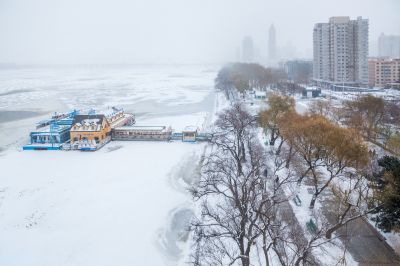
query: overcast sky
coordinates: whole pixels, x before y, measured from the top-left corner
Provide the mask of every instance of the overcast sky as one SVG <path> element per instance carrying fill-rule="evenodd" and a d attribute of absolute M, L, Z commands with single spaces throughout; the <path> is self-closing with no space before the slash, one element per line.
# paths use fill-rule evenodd
<path fill-rule="evenodd" d="M 315 23 L 328 21 L 329 17 L 345 15 L 355 18 L 360 15 L 370 20 L 370 55 L 375 55 L 377 38 L 382 31 L 388 34 L 400 34 L 400 0 L 213 0 L 0 0 L 0 62 L 39 64 L 108 63 L 136 63 L 225 62 L 235 59 L 235 52 L 245 34 L 252 36 L 256 47 L 261 55 L 267 54 L 268 29 L 271 23 L 275 24 L 278 46 L 283 46 L 290 42 L 295 47 L 300 57 L 312 57 L 312 30 Z"/>

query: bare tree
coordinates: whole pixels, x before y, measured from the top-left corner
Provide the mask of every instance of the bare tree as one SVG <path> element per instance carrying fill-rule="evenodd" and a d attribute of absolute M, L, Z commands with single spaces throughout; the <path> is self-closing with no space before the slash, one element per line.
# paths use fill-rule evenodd
<path fill-rule="evenodd" d="M 301 161 L 297 157 L 293 157 L 293 167 L 287 167 L 287 162 L 292 152 L 289 145 L 284 145 L 280 154 L 273 152 L 268 161 L 264 147 L 260 144 L 256 134 L 256 125 L 254 119 L 241 104 L 236 104 L 220 114 L 215 124 L 215 134 L 202 165 L 202 175 L 197 185 L 191 189 L 192 194 L 201 206 L 201 213 L 191 225 L 194 232 L 195 248 L 193 259 L 194 265 L 238 265 L 247 266 L 252 265 L 256 261 L 262 265 L 270 265 L 272 258 L 279 260 L 280 264 L 284 266 L 305 265 L 314 265 L 318 263 L 311 252 L 332 240 L 325 238 L 328 226 L 323 226 L 309 237 L 305 237 L 288 203 L 288 198 L 284 191 L 284 187 L 298 182 L 296 167 Z"/>
<path fill-rule="evenodd" d="M 248 159 L 245 162 L 239 161 L 229 156 L 230 151 L 217 150 L 208 156 L 204 163 L 203 174 L 198 186 L 192 192 L 195 198 L 202 201 L 201 205 L 202 209 L 201 218 L 193 224 L 197 231 L 197 241 L 205 240 L 213 245 L 217 242 L 219 247 L 224 247 L 221 251 L 224 256 L 224 262 L 230 264 L 236 263 L 234 262 L 240 259 L 242 265 L 246 266 L 250 265 L 250 257 L 252 248 L 260 234 L 260 215 L 268 202 L 264 199 L 265 185 L 262 175 L 265 159 L 263 148 L 256 141 L 251 135 L 246 138 L 246 143 Z"/>
<path fill-rule="evenodd" d="M 370 188 L 364 175 L 357 173 L 350 173 L 344 182 L 332 185 L 334 208 L 335 212 L 333 216 L 334 219 L 326 231 L 326 238 L 330 239 L 333 233 L 350 222 L 359 218 L 365 217 L 369 213 L 373 211 L 367 207 L 371 196 Z"/>
<path fill-rule="evenodd" d="M 191 190 L 194 198 L 201 201 L 202 212 L 201 217 L 193 224 L 196 234 L 197 245 L 207 245 L 208 248 L 217 247 L 220 255 L 218 258 L 221 263 L 230 264 L 240 261 L 241 265 L 248 266 L 250 262 L 252 248 L 260 234 L 260 215 L 267 202 L 264 200 L 265 190 L 265 183 L 262 175 L 266 160 L 264 150 L 254 133 L 255 126 L 254 119 L 241 104 L 236 104 L 231 108 L 222 112 L 215 124 L 217 130 L 212 142 L 213 149 L 204 161 L 202 175 L 199 184 Z"/>
<path fill-rule="evenodd" d="M 246 138 L 254 131 L 256 124 L 255 118 L 245 109 L 243 105 L 239 103 L 235 103 L 232 107 L 220 113 L 216 122 L 215 123 L 216 128 L 211 143 L 219 149 L 223 151 L 227 151 L 234 160 L 238 168 L 238 174 L 242 173 L 242 162 L 246 160 Z"/>
<path fill-rule="evenodd" d="M 332 102 L 329 100 L 316 100 L 311 103 L 308 109 L 308 111 L 312 114 L 323 116 L 327 118 L 329 118 L 331 117 L 332 109 Z"/>

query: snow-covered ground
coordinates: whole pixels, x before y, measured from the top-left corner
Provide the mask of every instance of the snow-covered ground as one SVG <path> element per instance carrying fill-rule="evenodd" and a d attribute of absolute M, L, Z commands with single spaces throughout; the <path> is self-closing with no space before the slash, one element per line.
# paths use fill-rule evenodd
<path fill-rule="evenodd" d="M 143 66 L 92 66 L 48 68 L 44 67 L 0 70 L 0 150 L 10 148 L 16 149 L 28 141 L 28 134 L 38 120 L 47 118 L 54 112 L 68 111 L 72 109 L 86 109 L 90 108 L 103 109 L 112 106 L 122 107 L 128 112 L 133 112 L 140 123 L 146 119 L 173 116 L 189 115 L 195 113 L 208 112 L 213 108 L 214 98 L 213 83 L 219 66 L 181 65 L 169 65 L 157 66 L 145 65 Z M 167 125 L 173 123 L 166 120 Z"/>
<path fill-rule="evenodd" d="M 333 91 L 325 89 L 321 91 L 323 95 L 324 93 L 329 99 L 329 97 L 333 97 L 342 101 L 347 101 L 356 100 L 358 96 L 359 97 L 365 95 L 370 94 L 376 97 L 380 97 L 386 100 L 391 101 L 396 101 L 400 100 L 400 92 L 399 90 L 389 89 L 377 89 L 372 91 L 360 92 L 351 92 Z"/>
<path fill-rule="evenodd" d="M 176 142 L 113 142 L 96 152 L 87 153 L 72 151 L 21 151 L 18 145 L 28 139 L 26 133 L 34 127 L 34 122 L 38 117 L 0 123 L 0 134 L 5 137 L 0 145 L 7 149 L 0 153 L 0 265 L 183 265 L 187 260 L 188 243 L 186 229 L 194 207 L 190 196 L 184 187 L 196 177 L 196 168 L 205 145 Z M 156 66 L 126 68 L 38 69 L 7 70 L 0 72 L 0 116 L 7 111 L 19 110 L 46 113 L 74 108 L 100 108 L 117 105 L 137 114 L 138 125 L 167 125 L 179 130 L 186 126 L 196 126 L 207 129 L 219 104 L 213 88 L 213 80 L 219 67 L 189 66 Z"/>

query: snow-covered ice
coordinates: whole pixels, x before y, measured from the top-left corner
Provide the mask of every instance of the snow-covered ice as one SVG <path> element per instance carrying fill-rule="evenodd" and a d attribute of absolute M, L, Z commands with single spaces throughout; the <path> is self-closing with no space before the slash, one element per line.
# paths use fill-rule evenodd
<path fill-rule="evenodd" d="M 178 142 L 171 143 L 159 142 L 115 142 L 109 145 L 121 145 L 121 148 L 110 152 L 107 148 L 93 153 L 47 151 L 45 152 L 15 152 L 8 154 L 1 159 L 2 174 L 0 192 L 0 265 L 162 265 L 171 260 L 176 261 L 183 256 L 180 252 L 177 234 L 182 234 L 185 229 L 180 223 L 180 219 L 186 220 L 191 207 L 190 196 L 175 188 L 168 177 L 172 169 L 183 162 L 196 164 L 196 161 L 185 161 L 187 155 L 202 151 L 202 144 L 194 145 Z M 167 242 L 165 248 L 169 256 L 164 257 L 159 242 Z M 185 210 L 182 217 L 177 216 L 171 217 L 171 211 L 178 212 L 181 208 Z M 160 230 L 168 235 L 159 235 Z"/>
<path fill-rule="evenodd" d="M 186 230 L 194 208 L 191 197 L 184 187 L 196 177 L 197 166 L 205 145 L 177 142 L 112 142 L 97 152 L 53 151 L 20 151 L 17 145 L 27 139 L 27 133 L 34 125 L 36 118 L 0 123 L 1 135 L 8 135 L 7 142 L 1 142 L 8 149 L 0 153 L 0 239 L 0 265 L 182 265 L 187 261 L 188 237 Z M 171 67 L 130 68 L 104 70 L 55 70 L 39 69 L 14 71 L 0 73 L 1 93 L 6 93 L 0 100 L 0 110 L 35 110 L 45 112 L 64 111 L 69 108 L 102 108 L 113 105 L 118 105 L 137 114 L 138 124 L 171 126 L 178 130 L 186 126 L 196 126 L 206 130 L 215 111 L 216 95 L 213 88 L 215 73 L 208 67 L 197 66 Z M 22 93 L 7 94 L 14 90 L 28 90 Z M 41 107 L 36 101 L 42 101 Z"/>
<path fill-rule="evenodd" d="M 61 112 L 73 109 L 86 109 L 93 108 L 99 110 L 104 110 L 111 106 L 123 107 L 125 111 L 134 113 L 139 123 L 146 123 L 145 119 L 158 119 L 169 116 L 179 119 L 177 116 L 208 112 L 213 108 L 215 96 L 213 86 L 215 77 L 219 66 L 184 65 L 136 66 L 90 66 L 49 68 L 45 67 L 14 69 L 0 69 L 0 150 L 6 148 L 17 148 L 27 142 L 29 130 L 35 129 L 35 122 L 47 118 L 54 112 Z M 13 121 L 7 119 L 11 110 L 15 116 L 19 114 L 19 120 Z M 165 120 L 166 125 L 173 124 L 174 120 Z M 36 115 L 33 119 L 29 114 Z"/>

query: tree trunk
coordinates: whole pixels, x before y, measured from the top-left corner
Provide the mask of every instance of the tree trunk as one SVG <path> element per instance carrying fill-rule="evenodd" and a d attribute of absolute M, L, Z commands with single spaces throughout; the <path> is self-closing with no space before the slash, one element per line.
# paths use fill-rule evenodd
<path fill-rule="evenodd" d="M 269 146 L 274 146 L 275 144 L 276 137 L 275 134 L 275 129 L 271 129 L 271 139 L 269 144 L 271 145 Z"/>
<path fill-rule="evenodd" d="M 288 158 L 287 158 L 285 166 L 287 168 L 289 168 L 292 157 L 292 154 L 293 150 L 292 146 L 290 146 Z"/>
<path fill-rule="evenodd" d="M 302 256 L 297 259 L 294 265 L 296 266 L 300 266 L 300 263 L 304 261 L 304 260 L 307 256 L 307 252 L 305 252 Z"/>
<path fill-rule="evenodd" d="M 267 251 L 265 246 L 263 247 L 265 259 L 266 265 L 267 266 L 271 265 L 269 263 L 268 251 Z"/>
<path fill-rule="evenodd" d="M 317 196 L 319 195 L 315 194 L 314 194 L 310 203 L 309 207 L 310 209 L 314 209 L 315 204 Z"/>
<path fill-rule="evenodd" d="M 283 147 L 284 140 L 282 139 L 280 143 L 276 152 L 276 155 L 279 155 L 281 151 L 282 145 Z"/>
<path fill-rule="evenodd" d="M 243 254 L 241 258 L 242 266 L 250 266 L 250 261 L 248 256 L 244 255 Z"/>
<path fill-rule="evenodd" d="M 245 145 L 243 141 L 241 144 L 242 157 L 242 161 L 245 162 L 246 160 L 246 156 Z"/>
<path fill-rule="evenodd" d="M 326 231 L 326 237 L 327 239 L 331 239 L 333 233 L 345 224 L 337 223 L 339 224 L 337 224 L 334 226 L 330 228 Z"/>
<path fill-rule="evenodd" d="M 269 261 L 268 250 L 266 244 L 266 235 L 264 234 L 266 234 L 264 231 L 263 236 L 263 251 L 266 263 L 266 266 L 269 266 Z"/>

